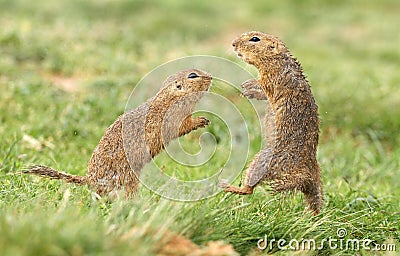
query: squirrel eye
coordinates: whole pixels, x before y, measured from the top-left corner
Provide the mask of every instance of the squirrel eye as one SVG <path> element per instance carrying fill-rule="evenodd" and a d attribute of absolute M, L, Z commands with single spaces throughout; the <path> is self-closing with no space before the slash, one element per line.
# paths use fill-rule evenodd
<path fill-rule="evenodd" d="M 248 41 L 254 42 L 256 42 L 260 41 L 260 38 L 255 36 L 253 37 Z"/>
<path fill-rule="evenodd" d="M 176 87 L 179 91 L 180 90 L 182 89 L 182 86 L 179 84 L 177 84 Z"/>
<path fill-rule="evenodd" d="M 188 76 L 188 78 L 192 78 L 190 79 L 195 78 L 200 77 L 195 73 L 190 73 Z"/>

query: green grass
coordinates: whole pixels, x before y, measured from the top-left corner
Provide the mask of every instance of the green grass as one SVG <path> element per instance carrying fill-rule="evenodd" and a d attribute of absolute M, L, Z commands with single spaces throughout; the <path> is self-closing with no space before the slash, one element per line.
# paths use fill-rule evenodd
<path fill-rule="evenodd" d="M 314 237 L 318 242 L 336 236 L 337 228 L 345 228 L 350 239 L 370 239 L 378 243 L 396 243 L 400 252 L 400 157 L 400 117 L 400 74 L 398 70 L 400 63 L 400 39 L 398 31 L 400 5 L 394 0 L 370 1 L 287 1 L 240 3 L 219 0 L 212 3 L 185 1 L 7 1 L 3 0 L 0 6 L 0 255 L 147 255 L 157 253 L 161 246 L 159 239 L 167 229 L 183 235 L 200 245 L 215 240 L 222 240 L 233 245 L 240 254 L 253 253 L 258 240 L 264 237 L 289 240 Z M 318 103 L 321 121 L 321 136 L 318 157 L 322 170 L 325 199 L 322 214 L 314 217 L 305 211 L 301 195 L 271 195 L 265 187 L 258 187 L 254 195 L 244 197 L 221 194 L 201 202 L 185 203 L 162 199 L 141 187 L 139 195 L 135 200 L 108 203 L 94 200 L 88 188 L 17 174 L 20 168 L 33 163 L 39 163 L 84 176 L 91 153 L 106 128 L 123 112 L 130 93 L 139 79 L 157 66 L 170 60 L 190 55 L 204 54 L 228 58 L 254 73 L 252 68 L 239 60 L 232 51 L 230 43 L 235 36 L 250 30 L 259 30 L 279 35 L 303 65 Z M 171 164 L 170 173 L 184 179 L 204 177 L 204 167 L 190 173 Z M 227 132 L 222 124 L 216 121 L 207 130 L 223 138 Z M 305 254 L 356 254 L 352 251 L 325 249 Z M 194 133 L 183 140 L 184 146 L 199 149 Z M 258 138 L 253 137 L 251 151 L 253 155 L 260 146 Z M 78 89 L 66 90 L 56 85 L 69 83 Z M 275 246 L 273 251 L 279 254 L 288 254 Z M 157 161 L 169 163 L 162 155 Z M 362 256 L 376 252 L 362 251 Z M 220 164 L 216 158 L 212 165 Z"/>

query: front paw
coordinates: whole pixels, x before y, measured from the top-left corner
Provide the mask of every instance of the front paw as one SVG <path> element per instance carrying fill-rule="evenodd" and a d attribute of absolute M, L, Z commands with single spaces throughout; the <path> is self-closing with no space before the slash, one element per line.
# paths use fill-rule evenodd
<path fill-rule="evenodd" d="M 251 89 L 249 90 L 245 90 L 240 94 L 243 96 L 249 99 L 266 100 L 267 100 L 267 97 L 264 91 L 255 89 Z"/>
<path fill-rule="evenodd" d="M 267 99 L 267 97 L 261 86 L 256 79 L 251 79 L 246 81 L 240 86 L 243 88 L 243 92 L 240 94 L 243 96 L 250 99 L 265 100 Z"/>
<path fill-rule="evenodd" d="M 194 125 L 195 129 L 199 128 L 203 128 L 211 123 L 210 120 L 209 120 L 205 117 L 201 116 L 194 118 Z"/>
<path fill-rule="evenodd" d="M 241 84 L 241 88 L 245 89 L 246 90 L 257 89 L 261 89 L 261 87 L 259 83 L 258 84 L 258 80 L 254 79 L 250 79 L 248 80 L 247 80 Z"/>

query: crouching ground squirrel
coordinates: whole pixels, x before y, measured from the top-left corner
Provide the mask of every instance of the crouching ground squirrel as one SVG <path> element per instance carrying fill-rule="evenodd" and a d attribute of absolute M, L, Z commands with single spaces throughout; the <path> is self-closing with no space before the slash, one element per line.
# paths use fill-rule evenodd
<path fill-rule="evenodd" d="M 259 80 L 253 79 L 242 83 L 243 95 L 260 100 L 268 100 L 267 104 L 266 127 L 267 147 L 256 154 L 247 171 L 244 186 L 240 188 L 223 183 L 220 185 L 225 191 L 240 194 L 252 194 L 254 189 L 260 182 L 267 181 L 276 192 L 297 190 L 302 192 L 309 207 L 315 215 L 319 213 L 323 199 L 319 165 L 316 159 L 316 155 L 319 135 L 319 127 L 318 108 L 313 97 L 309 84 L 298 61 L 292 55 L 282 41 L 275 36 L 258 32 L 249 32 L 243 34 L 234 40 L 232 44 L 237 55 L 246 62 L 256 67 L 259 72 Z"/>
<path fill-rule="evenodd" d="M 85 184 L 94 189 L 100 196 L 109 195 L 124 190 L 126 198 L 134 195 L 138 187 L 139 181 L 137 176 L 142 168 L 172 140 L 199 128 L 204 127 L 210 123 L 205 117 L 192 118 L 192 113 L 197 102 L 210 87 L 212 78 L 209 74 L 197 69 L 190 69 L 174 73 L 163 82 L 163 88 L 154 96 L 138 107 L 122 115 L 108 128 L 95 149 L 88 164 L 88 172 L 86 176 L 78 176 L 59 172 L 49 167 L 37 165 L 25 170 L 24 173 L 39 175 L 55 179 L 60 179 L 81 185 Z"/>

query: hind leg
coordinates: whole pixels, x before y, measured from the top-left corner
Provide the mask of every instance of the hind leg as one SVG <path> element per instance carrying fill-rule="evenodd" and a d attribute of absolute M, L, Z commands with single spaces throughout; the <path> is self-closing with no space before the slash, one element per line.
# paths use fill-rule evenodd
<path fill-rule="evenodd" d="M 320 181 L 316 181 L 309 177 L 306 177 L 302 175 L 291 174 L 272 181 L 271 186 L 276 193 L 287 191 L 300 191 L 304 194 L 304 198 L 307 204 L 308 208 L 312 211 L 314 215 L 318 215 L 322 206 L 323 199 L 322 190 L 322 186 Z"/>
<path fill-rule="evenodd" d="M 244 186 L 240 188 L 232 185 L 224 184 L 220 184 L 220 187 L 224 188 L 224 192 L 229 192 L 239 194 L 241 195 L 252 194 L 254 187 L 258 184 L 263 180 L 264 180 L 267 175 L 268 169 L 270 163 L 271 155 L 271 151 L 272 152 L 270 148 L 267 148 L 260 151 L 254 158 L 246 172 L 246 176 Z"/>
<path fill-rule="evenodd" d="M 307 204 L 309 209 L 313 212 L 314 215 L 318 215 L 320 212 L 320 207 L 321 209 L 323 203 L 323 199 L 322 186 L 320 182 L 312 182 L 305 187 L 302 192 L 304 193 L 304 198 Z"/>

